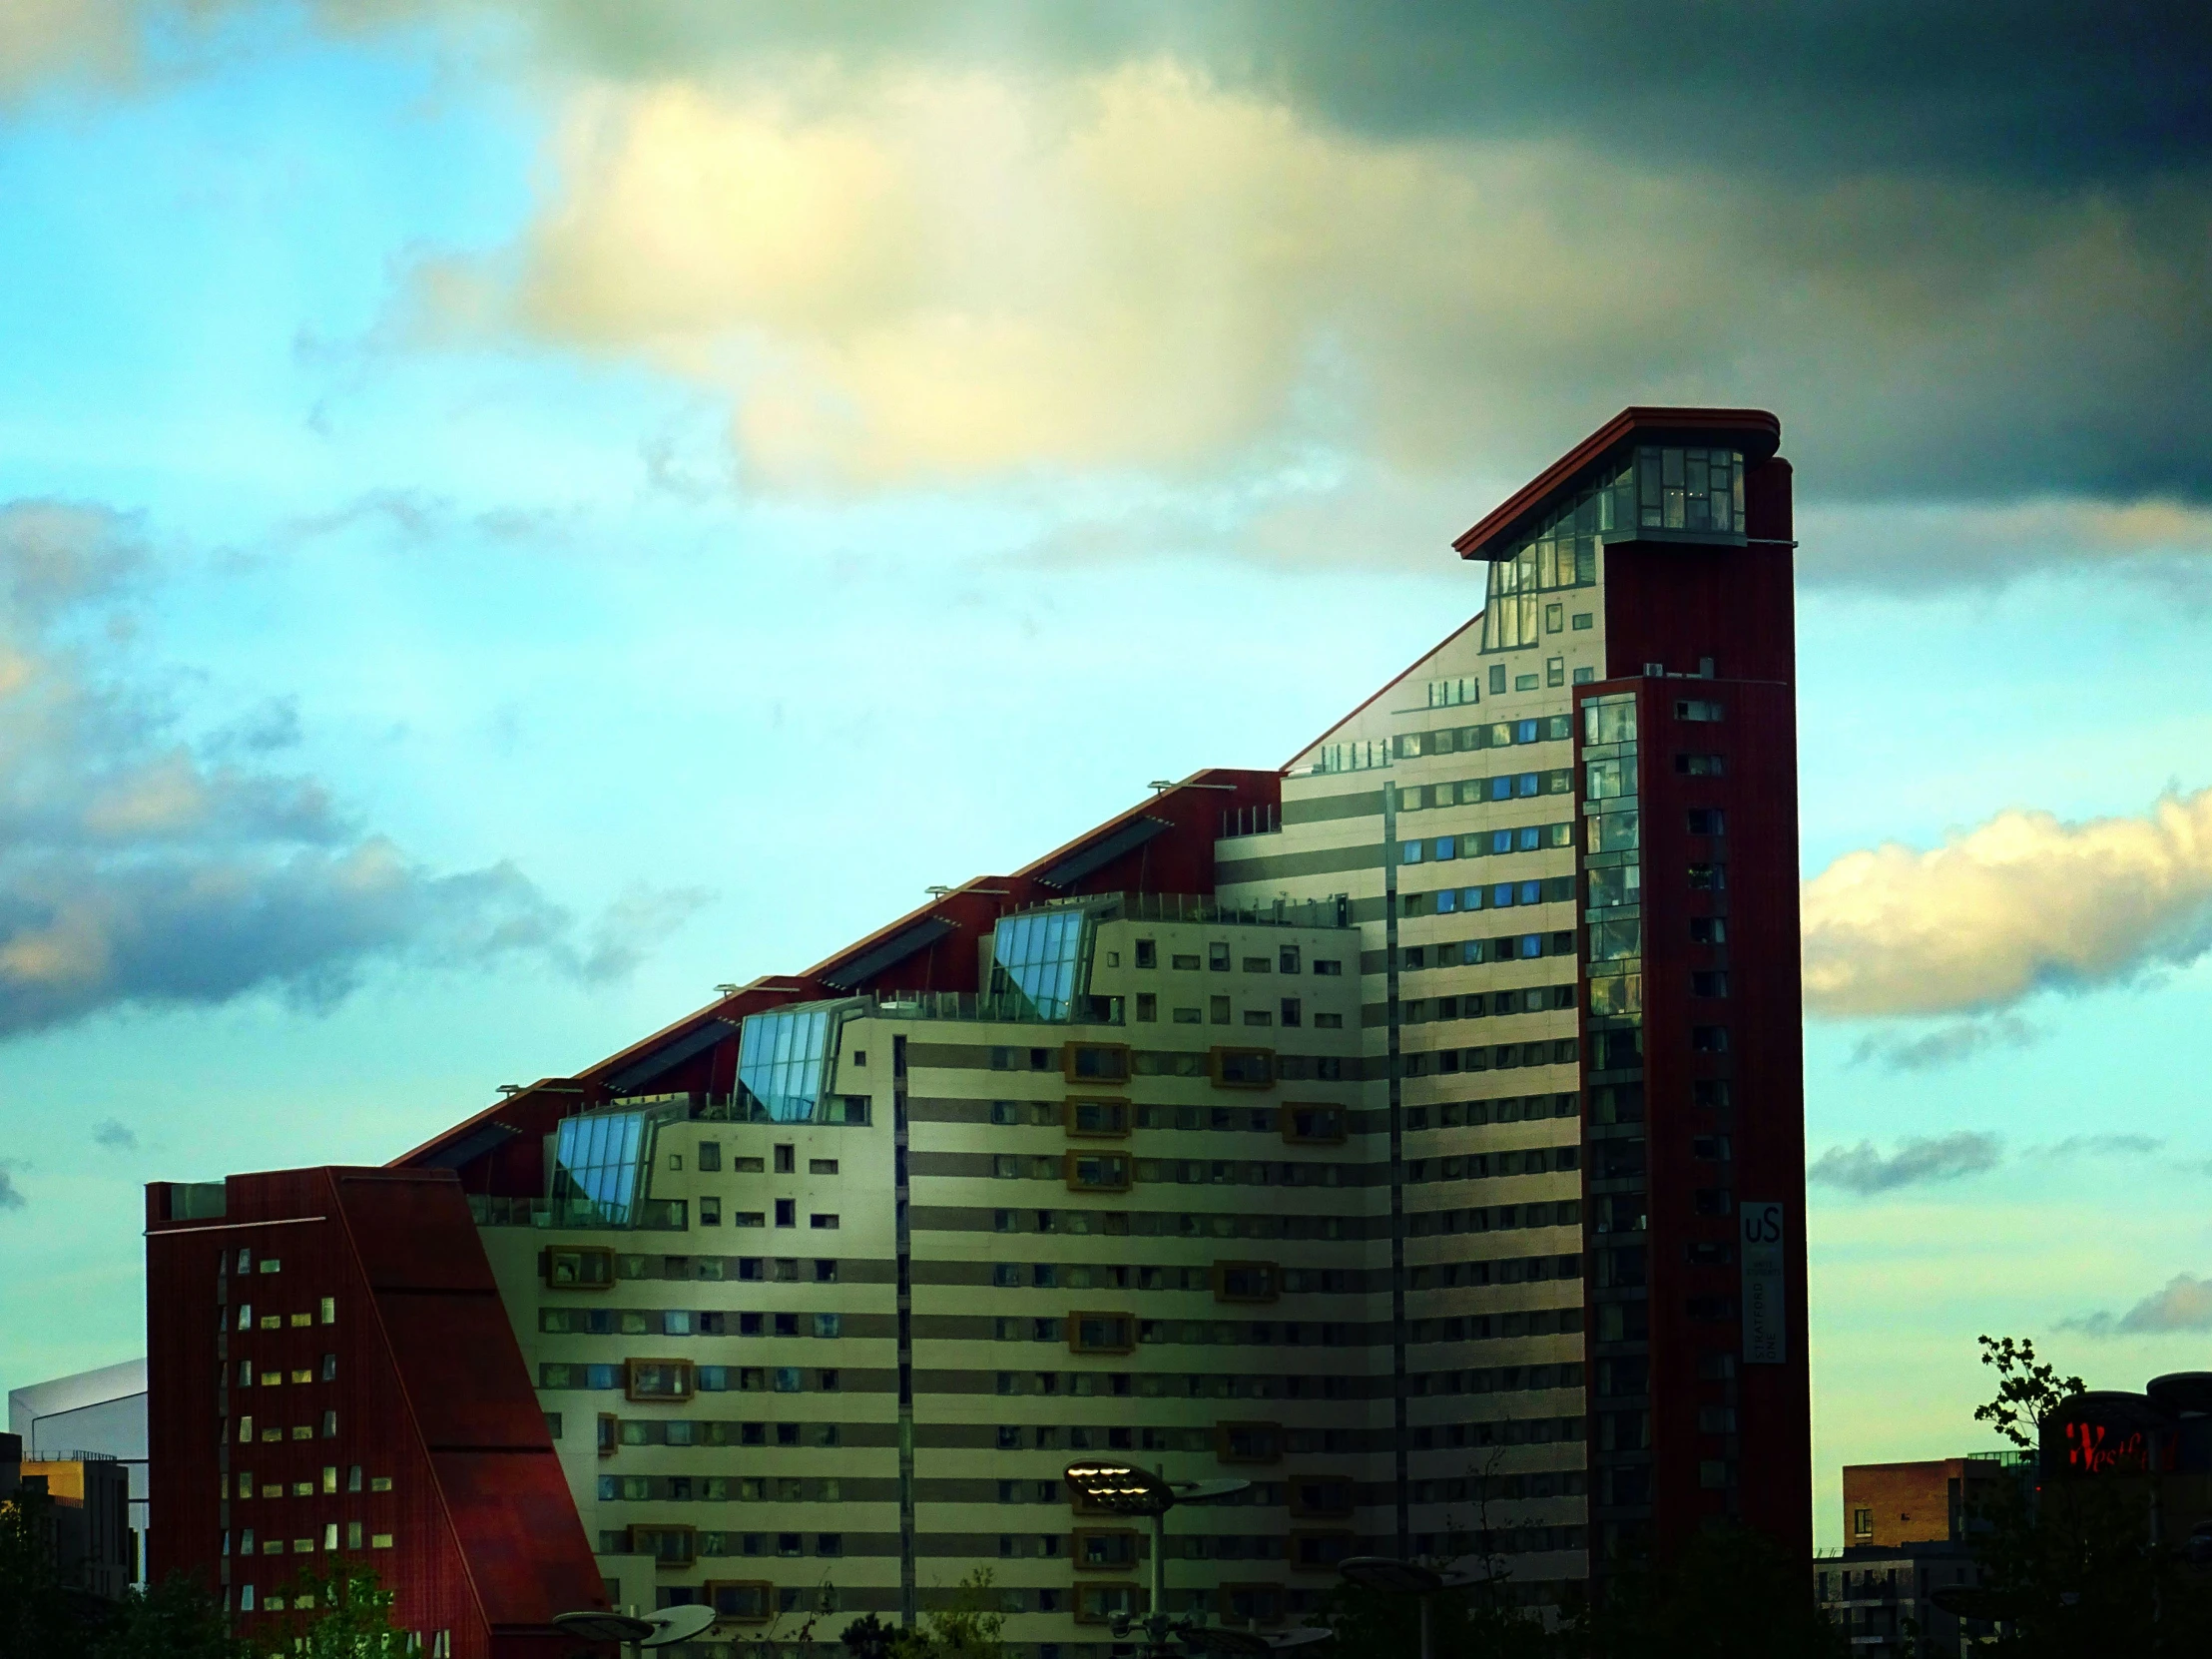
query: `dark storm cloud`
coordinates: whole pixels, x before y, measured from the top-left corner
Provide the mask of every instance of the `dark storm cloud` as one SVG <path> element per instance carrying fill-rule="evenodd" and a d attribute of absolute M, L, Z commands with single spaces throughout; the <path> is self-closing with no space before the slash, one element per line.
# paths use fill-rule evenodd
<path fill-rule="evenodd" d="M 95 506 L 37 501 L 0 505 L 0 1035 L 59 1026 L 117 1006 L 209 1005 L 264 991 L 309 1006 L 328 1006 L 380 961 L 467 967 L 522 954 L 590 980 L 617 976 L 701 902 L 702 894 L 631 891 L 579 939 L 574 919 L 509 862 L 461 872 L 437 872 L 338 811 L 320 780 L 261 771 L 255 755 L 289 744 L 297 714 L 279 702 L 212 745 L 190 742 L 161 698 L 146 691 L 120 630 L 101 626 L 148 564 L 135 523 Z"/>
<path fill-rule="evenodd" d="M 1382 137 L 1524 138 L 1573 130 L 1607 151 L 1816 178 L 1872 171 L 1989 175 L 2046 184 L 2141 179 L 2212 162 L 2212 123 L 2203 118 L 2212 42 L 2201 7 L 2179 4 L 2083 6 L 2050 0 L 1997 12 L 1964 4 L 1729 3 L 1670 8 L 1638 3 L 1366 5 L 1349 0 L 1180 0 L 1155 4 L 915 3 L 839 0 L 808 5 L 733 5 L 724 0 L 647 0 L 614 9 L 591 0 L 517 4 L 557 50 L 601 72 L 651 77 L 774 53 L 895 63 L 920 58 L 999 69 L 1099 70 L 1162 52 L 1204 67 L 1225 83 L 1269 90 L 1352 130 Z"/>

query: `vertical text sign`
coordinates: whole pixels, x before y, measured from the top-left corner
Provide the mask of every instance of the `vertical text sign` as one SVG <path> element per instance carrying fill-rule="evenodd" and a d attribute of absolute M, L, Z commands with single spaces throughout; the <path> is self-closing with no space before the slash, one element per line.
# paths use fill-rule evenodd
<path fill-rule="evenodd" d="M 1786 1364 L 1785 1206 L 1778 1202 L 1747 1202 L 1741 1205 L 1743 1357 L 1746 1364 Z"/>

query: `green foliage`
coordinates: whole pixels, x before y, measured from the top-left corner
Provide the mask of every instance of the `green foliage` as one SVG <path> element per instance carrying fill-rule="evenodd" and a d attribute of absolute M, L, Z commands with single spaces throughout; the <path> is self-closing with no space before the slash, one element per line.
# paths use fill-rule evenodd
<path fill-rule="evenodd" d="M 68 1599 L 57 1580 L 54 1567 L 52 1500 L 41 1490 L 18 1490 L 0 1505 L 0 1659 L 47 1659 L 77 1647 L 76 1624 Z"/>
<path fill-rule="evenodd" d="M 389 1622 L 395 1594 L 382 1588 L 374 1571 L 364 1569 L 343 1569 L 327 1574 L 302 1573 L 285 1591 L 288 1609 L 305 1611 L 289 1614 L 289 1627 L 275 1646 L 275 1651 L 309 1659 L 397 1659 L 408 1652 L 408 1636 Z"/>
<path fill-rule="evenodd" d="M 1849 1645 L 1815 1603 L 1809 1561 L 1788 1554 L 1767 1537 L 1736 1526 L 1709 1526 L 1692 1533 L 1665 1563 L 1617 1577 L 1583 1629 L 1568 1633 L 1566 1652 L 1594 1659 L 1844 1659 Z"/>
<path fill-rule="evenodd" d="M 2090 1478 L 2049 1480 L 2037 1492 L 2018 1480 L 2001 1481 L 1975 1511 L 1971 1542 L 1981 1578 L 1969 1610 L 1998 1620 L 1996 1637 L 1982 1652 L 2008 1659 L 2072 1659 L 2075 1655 L 2108 1653 L 2141 1656 L 2200 1654 L 2212 1648 L 2212 1586 L 2168 1544 L 2152 1543 L 2152 1512 L 2160 1501 L 2162 1480 L 2154 1475 L 2118 1474 Z M 1999 1374 L 1998 1392 L 1974 1413 L 2024 1450 L 2037 1447 L 2032 1430 L 2053 1409 L 2084 1389 L 2084 1382 L 2037 1361 L 2029 1342 L 1981 1337 L 1982 1360 Z"/>
<path fill-rule="evenodd" d="M 2020 1449 L 2035 1450 L 2038 1443 L 2036 1431 L 2042 1417 L 2071 1397 L 2084 1391 L 2086 1385 L 2079 1377 L 2060 1378 L 2050 1365 L 2037 1363 L 2031 1341 L 2006 1338 L 2000 1340 L 1981 1335 L 1976 1340 L 1982 1350 L 1981 1363 L 1996 1370 L 2000 1381 L 1995 1397 L 1975 1410 L 1974 1419 L 1992 1424 L 1998 1432 Z"/>
<path fill-rule="evenodd" d="M 897 1633 L 890 1651 L 891 1659 L 999 1659 L 1003 1651 L 999 1639 L 1004 1621 L 991 1592 L 993 1574 L 988 1567 L 978 1566 L 958 1582 L 950 1608 L 923 1615 L 919 1629 Z"/>
<path fill-rule="evenodd" d="M 187 1575 L 176 1574 L 148 1591 L 129 1590 L 89 1649 L 90 1659 L 252 1659 L 252 1648 L 229 1632 L 227 1617 L 218 1598 Z"/>
<path fill-rule="evenodd" d="M 1542 1621 L 1524 1609 L 1507 1606 L 1478 1588 L 1434 1595 L 1430 1607 L 1432 1649 L 1438 1659 L 1565 1659 L 1570 1652 L 1561 1634 L 1547 1631 Z M 1382 1593 L 1340 1581 L 1314 1622 L 1329 1625 L 1337 1639 L 1326 1651 L 1335 1659 L 1405 1659 L 1419 1652 L 1419 1609 L 1416 1597 Z"/>

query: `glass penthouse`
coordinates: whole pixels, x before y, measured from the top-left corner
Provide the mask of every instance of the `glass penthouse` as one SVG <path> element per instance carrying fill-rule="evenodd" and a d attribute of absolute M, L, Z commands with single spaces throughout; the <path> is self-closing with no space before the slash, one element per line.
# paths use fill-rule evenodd
<path fill-rule="evenodd" d="M 1354 1551 L 1483 1560 L 1531 1604 L 1554 1603 L 1713 1515 L 1810 1549 L 1789 474 L 1774 417 L 1754 410 L 1627 409 L 1456 544 L 1487 578 L 1482 612 L 1277 771 L 1202 771 L 1009 875 L 978 877 L 797 975 L 757 980 L 577 1075 L 545 1078 L 380 1169 L 291 1170 L 148 1192 L 158 1571 L 198 1571 L 257 1632 L 298 1619 L 296 1573 L 357 1555 L 400 1591 L 400 1614 L 433 1655 L 567 1655 L 556 1612 L 708 1602 L 718 1614 L 695 1659 L 827 1654 L 854 1616 L 909 1622 L 982 1566 L 1022 1659 L 1104 1659 L 1114 1612 L 1142 1610 L 1148 1541 L 1127 1522 L 1073 1508 L 1059 1470 L 1081 1454 L 1127 1454 L 1176 1478 L 1246 1477 L 1241 1500 L 1179 1515 L 1169 1533 L 1173 1610 L 1264 1630 L 1296 1622 Z"/>

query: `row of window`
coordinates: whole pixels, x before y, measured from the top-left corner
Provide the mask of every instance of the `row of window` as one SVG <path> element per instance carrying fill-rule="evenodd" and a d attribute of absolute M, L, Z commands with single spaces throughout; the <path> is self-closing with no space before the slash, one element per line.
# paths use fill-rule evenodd
<path fill-rule="evenodd" d="M 1100 1233 L 1108 1236 L 1175 1237 L 1190 1239 L 1313 1240 L 1331 1241 L 1359 1237 L 1365 1217 L 1287 1215 L 1277 1212 L 1258 1214 L 1069 1211 L 1000 1209 L 992 1212 L 992 1231 L 1004 1234 L 1028 1232 L 1070 1234 Z"/>
<path fill-rule="evenodd" d="M 1357 1184 L 1356 1173 L 1340 1163 L 1297 1163 L 1284 1161 L 1136 1159 L 1133 1165 L 1126 1154 L 1069 1153 L 1055 1156 L 992 1154 L 993 1178 L 1062 1181 L 1075 1190 L 1125 1190 L 1130 1184 L 1132 1168 L 1136 1184 L 1234 1184 L 1333 1188 Z"/>
<path fill-rule="evenodd" d="M 331 1495 L 340 1492 L 340 1473 L 336 1465 L 326 1465 L 321 1468 L 318 1479 L 295 1479 L 288 1483 L 289 1496 Z M 286 1496 L 287 1485 L 284 1481 L 257 1483 L 252 1471 L 241 1471 L 236 1474 L 235 1495 L 240 1500 L 249 1500 L 258 1494 L 265 1499 Z M 363 1466 L 357 1464 L 348 1466 L 344 1474 L 342 1490 L 350 1495 L 364 1491 Z M 388 1492 L 394 1488 L 391 1476 L 371 1476 L 366 1478 L 365 1489 L 371 1492 Z"/>
<path fill-rule="evenodd" d="M 1397 861 L 1402 865 L 1447 861 L 1555 848 L 1569 848 L 1575 845 L 1572 822 L 1556 824 L 1481 830 L 1453 835 L 1400 840 Z"/>
<path fill-rule="evenodd" d="M 797 1229 L 800 1215 L 795 1198 L 773 1200 L 773 1211 L 734 1209 L 727 1212 L 727 1223 L 735 1228 L 765 1228 L 771 1225 L 781 1229 Z M 643 1207 L 651 1213 L 644 1224 L 678 1232 L 689 1228 L 690 1199 L 651 1200 Z M 722 1226 L 726 1216 L 721 1195 L 702 1195 L 697 1198 L 697 1225 L 703 1227 Z M 809 1229 L 818 1231 L 837 1230 L 840 1225 L 839 1213 L 811 1212 L 806 1216 Z"/>
<path fill-rule="evenodd" d="M 1411 971 L 1432 967 L 1472 965 L 1575 954 L 1576 936 L 1572 930 L 1557 930 L 1547 933 L 1539 932 L 1401 946 L 1399 950 L 1399 969 Z"/>
<path fill-rule="evenodd" d="M 1306 1024 L 1301 997 L 1282 997 L 1277 1008 L 1249 1007 L 1242 1012 L 1242 1023 L 1247 1026 L 1272 1026 L 1279 1021 L 1284 1027 L 1298 1028 Z M 1231 997 L 1224 995 L 1210 996 L 1208 1010 L 1204 1012 L 1197 1006 L 1176 1006 L 1171 1009 L 1172 1023 L 1227 1025 L 1233 1023 Z M 1158 998 L 1151 993 L 1140 993 L 1135 997 L 1137 1023 L 1158 1022 Z M 1317 1011 L 1311 1018 L 1315 1029 L 1342 1029 L 1344 1016 L 1337 1012 Z"/>
<path fill-rule="evenodd" d="M 669 1418 L 620 1418 L 609 1412 L 598 1416 L 597 1439 L 600 1450 L 610 1453 L 621 1445 L 737 1446 L 833 1447 L 841 1443 L 841 1426 L 834 1422 L 811 1422 Z M 559 1413 L 548 1413 L 555 1439 L 559 1437 Z"/>
<path fill-rule="evenodd" d="M 1500 802 L 1572 793 L 1573 775 L 1570 768 L 1543 772 L 1530 772 L 1437 782 L 1430 784 L 1397 786 L 1397 808 L 1400 813 L 1463 805 Z"/>
<path fill-rule="evenodd" d="M 287 1383 L 301 1384 L 335 1380 L 337 1371 L 337 1355 L 325 1352 L 318 1367 L 297 1367 L 258 1370 L 254 1362 L 248 1359 L 238 1360 L 236 1385 L 242 1388 L 254 1386 L 258 1380 L 261 1386 L 276 1386 Z"/>
<path fill-rule="evenodd" d="M 832 1368 L 696 1366 L 683 1361 L 630 1361 L 614 1364 L 541 1363 L 537 1387 L 550 1390 L 624 1390 L 630 1398 L 639 1402 L 689 1399 L 695 1391 L 840 1392 L 840 1372 Z"/>
<path fill-rule="evenodd" d="M 279 1426 L 263 1426 L 257 1434 L 255 1416 L 245 1413 L 239 1419 L 238 1439 L 240 1443 L 268 1442 L 311 1440 L 317 1438 L 335 1438 L 337 1433 L 337 1413 L 333 1408 L 321 1412 L 319 1431 L 314 1424 L 294 1424 L 287 1428 Z"/>
<path fill-rule="evenodd" d="M 1281 1055 L 1268 1048 L 1216 1046 L 1204 1052 L 1131 1050 L 1126 1044 L 1070 1044 L 1064 1046 L 1062 1072 L 1065 1081 L 1093 1085 L 1126 1083 L 1133 1076 L 1207 1077 L 1216 1088 L 1265 1089 L 1279 1081 L 1342 1079 L 1344 1063 L 1342 1057 Z M 990 1051 L 992 1070 L 1015 1070 L 1014 1058 L 1021 1050 L 996 1046 Z M 1031 1070 L 1050 1070 L 1044 1059 L 1051 1050 L 1028 1049 Z"/>
<path fill-rule="evenodd" d="M 324 1551 L 394 1548 L 394 1534 L 388 1531 L 366 1532 L 362 1521 L 328 1521 L 321 1525 L 319 1548 Z M 249 1527 L 240 1530 L 237 1553 L 241 1555 L 279 1555 L 288 1553 L 313 1554 L 318 1547 L 315 1535 L 262 1536 L 257 1544 L 256 1529 Z M 221 1554 L 232 1554 L 232 1533 L 225 1529 L 221 1541 Z M 341 1525 L 344 1533 L 344 1543 L 339 1542 Z M 311 1601 L 302 1599 L 300 1606 L 312 1605 Z"/>
<path fill-rule="evenodd" d="M 1403 1075 L 1410 1077 L 1484 1072 L 1522 1067 L 1575 1063 L 1579 1047 L 1577 1038 L 1560 1038 L 1547 1040 L 1406 1053 L 1401 1056 Z"/>
<path fill-rule="evenodd" d="M 1134 1104 L 1125 1100 L 1070 1097 L 1062 1102 L 994 1100 L 987 1115 L 992 1125 L 1060 1128 L 1073 1135 L 1122 1135 L 1129 1129 L 1264 1133 L 1296 1141 L 1314 1138 L 1312 1112 L 1340 1110 L 1305 1106 L 1246 1108 Z M 1326 1139 L 1342 1140 L 1341 1125 L 1327 1134 Z"/>
<path fill-rule="evenodd" d="M 1265 953 L 1235 957 L 1231 943 L 1224 941 L 1209 942 L 1204 963 L 1206 971 L 1227 972 L 1241 959 L 1241 970 L 1248 974 L 1280 973 L 1295 975 L 1302 971 L 1303 946 L 1292 944 L 1278 945 L 1272 956 Z M 1134 942 L 1134 966 L 1140 969 L 1158 968 L 1157 940 L 1139 938 Z M 1340 958 L 1315 958 L 1309 971 L 1318 976 L 1341 976 L 1344 968 Z M 1200 971 L 1202 958 L 1196 953 L 1171 953 L 1170 962 L 1174 971 Z M 1107 966 L 1120 966 L 1118 950 L 1106 952 Z"/>
<path fill-rule="evenodd" d="M 841 1482 L 835 1477 L 683 1475 L 629 1475 L 603 1474 L 597 1477 L 597 1495 L 600 1501 L 804 1502 L 842 1502 Z"/>
<path fill-rule="evenodd" d="M 768 1313 L 715 1310 L 624 1310 L 600 1308 L 540 1307 L 539 1330 L 546 1334 L 783 1337 L 840 1338 L 842 1315 L 835 1313 Z"/>
<path fill-rule="evenodd" d="M 1428 914 L 1449 914 L 1554 902 L 1571 902 L 1575 895 L 1573 876 L 1559 876 L 1403 893 L 1399 901 L 1401 916 L 1412 917 Z"/>
<path fill-rule="evenodd" d="M 1495 1015 L 1571 1010 L 1576 1006 L 1574 985 L 1570 984 L 1405 1000 L 1400 1003 L 1400 1024 L 1489 1017 Z"/>
<path fill-rule="evenodd" d="M 1396 758 L 1407 759 L 1423 756 L 1470 752 L 1543 742 L 1562 741 L 1572 738 L 1572 716 L 1552 715 L 1439 730 L 1400 734 L 1393 740 Z"/>
<path fill-rule="evenodd" d="M 708 1140 L 697 1143 L 696 1170 L 706 1173 L 722 1172 L 724 1165 L 720 1142 Z M 796 1146 L 789 1144 L 773 1145 L 773 1172 L 777 1174 L 797 1174 Z M 759 1156 L 732 1155 L 728 1168 L 734 1173 L 769 1173 L 766 1160 Z M 808 1173 L 815 1176 L 836 1176 L 839 1172 L 839 1160 L 835 1158 L 810 1158 Z M 679 1171 L 683 1169 L 683 1154 L 673 1152 L 670 1156 L 670 1169 Z"/>
<path fill-rule="evenodd" d="M 257 1321 L 252 1304 L 244 1302 L 237 1307 L 235 1327 L 238 1331 L 311 1328 L 316 1325 L 329 1326 L 336 1324 L 336 1302 L 334 1297 L 322 1297 L 315 1311 L 292 1312 L 287 1314 L 264 1314 Z M 227 1323 L 227 1316 L 219 1310 L 218 1325 L 219 1330 Z"/>
<path fill-rule="evenodd" d="M 651 1279 L 799 1283 L 804 1278 L 816 1283 L 837 1283 L 839 1268 L 836 1259 L 815 1259 L 702 1256 L 659 1256 L 620 1254 L 605 1246 L 554 1247 L 540 1254 L 540 1276 L 550 1288 L 604 1290 L 617 1281 Z"/>
<path fill-rule="evenodd" d="M 1576 1116 L 1579 1105 L 1578 1096 L 1572 1092 L 1498 1097 L 1491 1099 L 1442 1103 L 1434 1108 L 1439 1127 L 1529 1121 Z M 1430 1107 L 1423 1105 L 1403 1108 L 1403 1128 L 1408 1132 L 1429 1128 Z M 1635 1086 L 1640 1106 L 1641 1086 Z"/>

